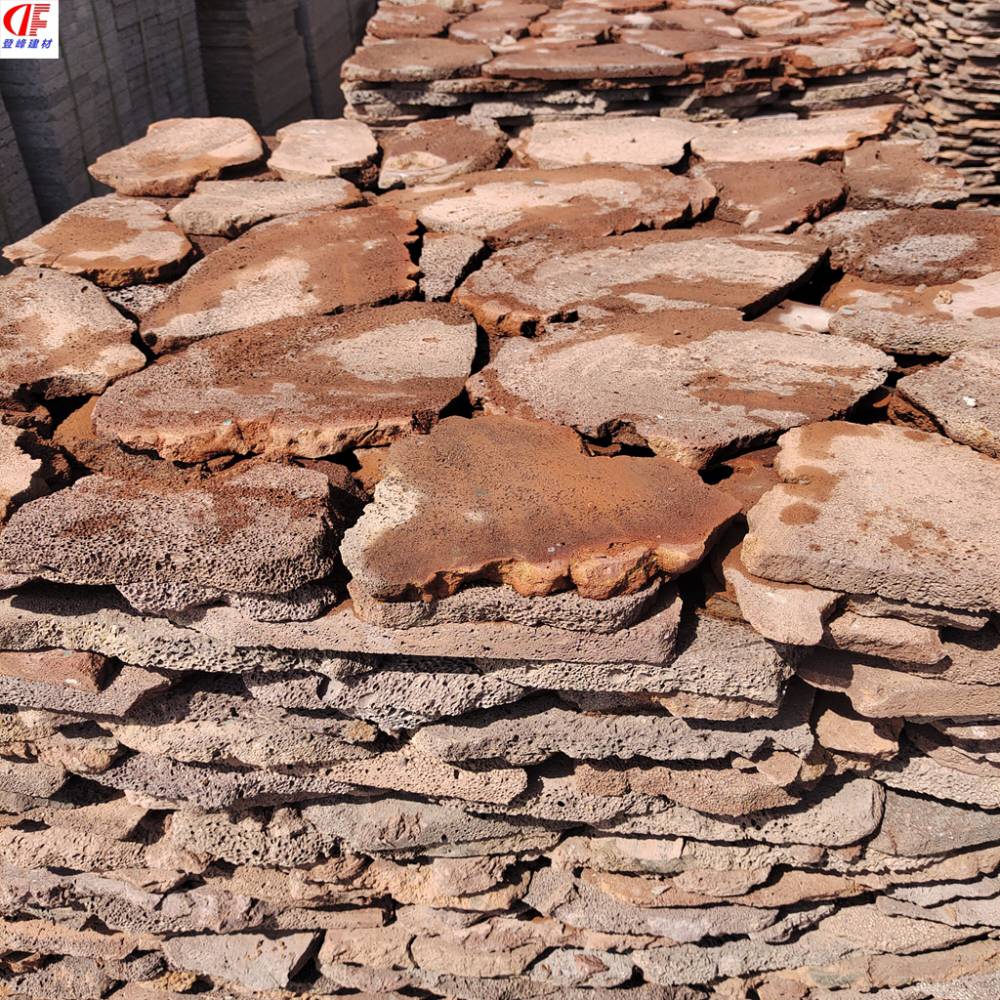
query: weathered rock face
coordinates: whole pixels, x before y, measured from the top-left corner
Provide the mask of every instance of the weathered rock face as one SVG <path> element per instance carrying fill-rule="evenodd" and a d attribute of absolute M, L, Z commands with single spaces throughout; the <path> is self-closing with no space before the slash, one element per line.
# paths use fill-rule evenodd
<path fill-rule="evenodd" d="M 41 268 L 23 267 L 0 279 L 0 404 L 6 407 L 35 395 L 48 399 L 97 393 L 117 377 L 138 370 L 145 363 L 142 353 L 130 343 L 135 327 L 109 304 L 98 288 L 84 280 Z"/>
<path fill-rule="evenodd" d="M 323 315 L 349 307 L 404 298 L 413 290 L 415 269 L 406 247 L 414 228 L 413 216 L 394 209 L 377 207 L 337 212 L 318 212 L 292 216 L 264 224 L 206 258 L 175 285 L 166 299 L 144 314 L 141 333 L 144 339 L 158 354 L 216 334 L 290 317 Z"/>
<path fill-rule="evenodd" d="M 167 220 L 165 210 L 153 202 L 112 195 L 83 202 L 30 236 L 5 248 L 4 257 L 16 262 L 49 267 L 93 280 L 100 285 L 111 288 L 162 280 L 177 277 L 194 257 L 194 248 L 180 229 Z"/>
<path fill-rule="evenodd" d="M 278 144 L 268 161 L 268 167 L 286 181 L 300 181 L 334 177 L 349 174 L 356 175 L 370 164 L 378 154 L 378 145 L 374 135 L 368 127 L 360 122 L 337 119 L 333 120 L 313 120 L 298 122 L 278 130 L 276 137 Z"/>
<path fill-rule="evenodd" d="M 178 197 L 189 193 L 199 180 L 216 178 L 225 169 L 254 163 L 263 156 L 263 143 L 248 123 L 239 119 L 212 118 L 206 119 L 190 118 L 165 120 L 151 124 L 145 137 L 121 149 L 104 154 L 90 167 L 91 176 L 122 194 L 133 196 Z"/>
<path fill-rule="evenodd" d="M 658 575 L 675 576 L 699 562 L 716 531 L 737 511 L 734 501 L 711 493 L 691 472 L 667 460 L 587 457 L 572 432 L 502 417 L 446 420 L 427 438 L 397 444 L 389 454 L 374 504 L 345 538 L 343 556 L 358 585 L 382 599 L 453 594 L 463 582 L 483 579 L 505 583 L 524 595 L 544 594 L 574 586 L 582 597 L 601 599 L 640 588 Z M 557 497 L 587 496 L 577 505 L 557 506 Z M 556 516 L 547 531 L 537 518 L 543 510 Z M 493 490 L 497 482 L 506 483 L 502 495 Z M 454 550 L 441 550 L 444 537 Z"/>
<path fill-rule="evenodd" d="M 476 349 L 475 323 L 459 307 L 441 304 L 405 303 L 378 309 L 361 310 L 340 316 L 278 321 L 208 339 L 117 384 L 99 400 L 94 416 L 97 432 L 141 451 L 151 450 L 175 462 L 196 462 L 226 454 L 316 457 L 334 454 L 351 445 L 383 445 L 409 430 L 427 430 L 445 406 L 460 393 Z"/>
<path fill-rule="evenodd" d="M 569 231 L 578 238 L 612 235 L 642 228 L 662 228 L 682 223 L 702 215 L 715 195 L 714 188 L 706 181 L 678 177 L 666 172 L 632 166 L 598 165 L 549 170 L 495 171 L 469 174 L 443 185 L 419 186 L 407 191 L 389 194 L 384 201 L 414 212 L 423 226 L 431 231 L 463 234 L 500 244 Z"/>
<path fill-rule="evenodd" d="M 382 157 L 378 183 L 382 190 L 399 185 L 434 184 L 447 182 L 460 175 L 495 168 L 508 147 L 506 134 L 493 124 L 459 121 L 453 118 L 441 118 L 413 124 L 397 132 L 384 134 L 381 139 Z"/>
<path fill-rule="evenodd" d="M 845 179 L 849 188 L 849 203 L 852 208 L 871 209 L 903 207 L 908 208 L 942 206 L 954 204 L 962 200 L 964 193 L 964 182 L 960 173 L 953 168 L 929 163 L 922 154 L 924 146 L 918 141 L 895 138 L 889 141 L 871 141 L 845 153 L 843 165 Z"/>

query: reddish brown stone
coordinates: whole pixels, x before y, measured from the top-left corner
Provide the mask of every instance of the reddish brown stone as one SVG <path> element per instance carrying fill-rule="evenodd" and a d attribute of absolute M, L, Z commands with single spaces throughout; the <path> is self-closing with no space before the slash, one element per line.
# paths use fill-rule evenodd
<path fill-rule="evenodd" d="M 492 58 L 492 52 L 486 45 L 468 44 L 441 38 L 417 38 L 373 43 L 358 49 L 343 65 L 341 70 L 344 81 L 388 82 L 399 81 L 423 81 L 445 79 L 454 76 L 474 75 L 480 67 Z"/>
<path fill-rule="evenodd" d="M 684 71 L 684 64 L 681 60 L 654 52 L 636 45 L 621 43 L 611 43 L 592 46 L 537 46 L 501 55 L 485 66 L 482 71 L 489 76 L 516 79 L 549 80 L 569 80 L 661 78 L 680 76 Z"/>
<path fill-rule="evenodd" d="M 35 652 L 0 652 L 0 676 L 36 683 L 63 685 L 84 691 L 95 693 L 102 691 L 108 660 L 98 654 L 68 650 L 54 649 Z"/>

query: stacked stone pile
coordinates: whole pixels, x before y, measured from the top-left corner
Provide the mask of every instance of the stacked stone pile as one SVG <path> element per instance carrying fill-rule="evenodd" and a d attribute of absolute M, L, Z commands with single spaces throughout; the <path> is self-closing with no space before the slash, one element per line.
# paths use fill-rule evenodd
<path fill-rule="evenodd" d="M 760 110 L 831 109 L 886 102 L 905 91 L 915 43 L 890 30 L 881 16 L 842 0 L 786 0 L 773 4 L 743 4 L 735 0 L 664 3 L 659 0 L 566 0 L 561 4 L 466 0 L 417 3 L 381 0 L 362 47 L 342 67 L 348 114 L 376 125 L 400 125 L 431 116 L 465 114 L 506 123 L 608 114 L 725 117 L 743 118 Z"/>
<path fill-rule="evenodd" d="M 1000 169 L 996 163 L 1000 146 L 1000 4 L 986 0 L 959 3 L 928 0 L 869 0 L 868 6 L 885 17 L 919 46 L 919 61 L 913 77 L 914 95 L 907 112 L 917 129 L 922 127 L 939 145 L 938 159 L 961 170 L 966 179 L 970 201 L 992 203 L 1000 193 Z"/>
<path fill-rule="evenodd" d="M 652 118 L 540 123 L 512 138 L 490 122 L 444 119 L 374 135 L 359 121 L 303 122 L 283 130 L 273 151 L 240 119 L 168 121 L 90 168 L 115 194 L 88 202 L 3 251 L 16 268 L 0 282 L 0 993 L 11 1000 L 285 1000 L 333 997 L 486 1000 L 986 1000 L 1000 994 L 1000 535 L 1000 330 L 1000 219 L 949 207 L 964 197 L 956 172 L 924 162 L 920 143 L 895 137 L 893 105 L 718 126 Z"/>

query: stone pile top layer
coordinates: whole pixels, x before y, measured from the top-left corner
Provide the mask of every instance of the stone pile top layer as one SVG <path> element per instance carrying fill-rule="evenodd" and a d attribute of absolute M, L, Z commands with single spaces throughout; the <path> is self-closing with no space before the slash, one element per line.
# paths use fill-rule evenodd
<path fill-rule="evenodd" d="M 266 146 L 240 122 L 169 122 L 101 163 L 118 163 L 121 190 L 76 208 L 11 248 L 0 284 L 0 983 L 11 1000 L 320 1000 L 993 1000 L 1000 995 L 1000 280 L 995 214 L 965 206 L 955 180 L 907 130 L 897 100 L 908 48 L 873 13 L 843 1 L 568 0 L 557 8 L 522 0 L 383 2 L 347 72 L 348 117 L 288 124 Z M 225 2 L 228 41 L 277 33 L 277 5 Z M 299 4 L 311 27 L 328 5 Z"/>

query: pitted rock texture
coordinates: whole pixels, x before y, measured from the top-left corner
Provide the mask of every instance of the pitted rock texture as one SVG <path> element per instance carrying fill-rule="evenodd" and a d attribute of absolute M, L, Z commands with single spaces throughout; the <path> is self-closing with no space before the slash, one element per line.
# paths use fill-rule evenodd
<path fill-rule="evenodd" d="M 101 398 L 93 415 L 98 433 L 140 451 L 152 450 L 171 461 L 193 463 L 224 454 L 317 457 L 334 454 L 351 445 L 384 445 L 407 431 L 428 429 L 443 409 L 460 393 L 477 349 L 475 323 L 460 307 L 445 304 L 403 303 L 378 309 L 364 309 L 338 316 L 277 321 L 209 338 L 120 382 Z"/>
<path fill-rule="evenodd" d="M 378 182 L 380 188 L 385 189 L 400 185 L 407 186 L 443 183 L 463 174 L 492 169 L 497 166 L 507 147 L 507 135 L 493 124 L 447 118 L 412 123 L 401 131 L 384 134 L 381 138 L 382 157 Z"/>
<path fill-rule="evenodd" d="M 776 467 L 785 482 L 767 494 L 748 514 L 750 532 L 743 546 L 743 560 L 750 572 L 767 579 L 961 609 L 1000 611 L 1000 579 L 994 570 L 1000 539 L 993 530 L 982 531 L 982 510 L 989 510 L 1000 483 L 1000 465 L 971 449 L 919 431 L 889 426 L 861 426 L 836 422 L 792 430 L 782 438 Z"/>
<path fill-rule="evenodd" d="M 821 259 L 822 247 L 810 241 L 780 236 L 741 235 L 737 236 L 701 235 L 694 232 L 632 234 L 614 239 L 548 243 L 539 241 L 497 251 L 458 288 L 453 299 L 466 307 L 489 332 L 502 335 L 516 335 L 554 320 L 566 319 L 584 307 L 652 313 L 691 301 L 757 314 L 805 280 Z"/>
<path fill-rule="evenodd" d="M 46 226 L 20 241 L 4 248 L 4 257 L 15 262 L 48 267 L 90 279 L 100 285 L 111 288 L 165 280 L 179 276 L 195 255 L 195 250 L 182 231 L 167 219 L 165 210 L 154 202 L 111 195 L 85 201 Z"/>
<path fill-rule="evenodd" d="M 364 123 L 341 119 L 325 120 L 299 121 L 278 130 L 276 136 L 277 144 L 268 161 L 268 167 L 286 181 L 300 181 L 334 177 L 360 172 L 375 159 L 379 150 L 375 136 Z"/>
<path fill-rule="evenodd" d="M 263 224 L 201 261 L 173 287 L 168 297 L 143 315 L 141 332 L 144 339 L 158 354 L 216 334 L 281 319 L 337 312 L 344 308 L 405 298 L 413 291 L 415 270 L 407 249 L 416 222 L 407 212 L 380 206 L 353 210 L 303 213 Z"/>
<path fill-rule="evenodd" d="M 849 204 L 851 208 L 866 209 L 901 207 L 910 208 L 954 205 L 964 199 L 964 181 L 961 174 L 953 168 L 932 163 L 925 157 L 923 144 L 916 140 L 894 139 L 883 141 L 871 141 L 845 153 L 843 162 L 844 176 L 849 188 Z"/>
<path fill-rule="evenodd" d="M 245 120 L 229 118 L 190 118 L 163 120 L 150 125 L 145 137 L 122 148 L 102 155 L 89 169 L 93 177 L 123 195 L 136 196 L 178 197 L 189 193 L 199 180 L 217 178 L 224 169 L 253 164 L 263 156 L 264 148 L 259 136 Z"/>
<path fill-rule="evenodd" d="M 116 378 L 142 368 L 146 359 L 131 341 L 136 326 L 114 309 L 97 287 L 84 280 L 44 268 L 25 266 L 0 279 L 0 405 L 5 406 L 34 395 L 50 399 L 98 393 Z"/>
<path fill-rule="evenodd" d="M 572 431 L 501 417 L 471 419 L 449 418 L 424 438 L 396 444 L 386 460 L 386 473 L 376 489 L 375 503 L 346 535 L 342 549 L 346 565 L 364 590 L 383 599 L 446 596 L 468 581 L 487 580 L 504 583 L 526 597 L 574 587 L 581 597 L 601 599 L 636 590 L 660 575 L 674 577 L 699 562 L 713 536 L 736 513 L 736 502 L 708 490 L 694 474 L 669 460 L 587 457 Z M 542 510 L 554 515 L 550 527 L 537 521 Z M 562 497 L 587 496 L 563 507 Z M 503 494 L 495 492 L 498 481 L 506 484 Z M 445 537 L 451 550 L 440 548 Z"/>
<path fill-rule="evenodd" d="M 557 234 L 568 228 L 578 239 L 618 234 L 641 228 L 663 228 L 688 222 L 704 213 L 716 193 L 707 181 L 676 177 L 670 173 L 646 168 L 615 165 L 597 165 L 550 170 L 491 171 L 465 175 L 447 184 L 418 186 L 405 192 L 390 193 L 383 201 L 414 212 L 426 230 L 472 236 L 498 244 Z"/>
<path fill-rule="evenodd" d="M 18 428 L 0 424 L 0 524 L 6 521 L 16 507 L 44 491 L 44 479 L 42 475 L 42 462 L 32 456 L 27 447 L 28 435 Z"/>
<path fill-rule="evenodd" d="M 470 381 L 470 392 L 488 411 L 567 424 L 589 437 L 644 444 L 655 452 L 697 469 L 724 452 L 767 443 L 788 427 L 843 415 L 861 398 L 882 384 L 893 363 L 887 355 L 844 339 L 809 333 L 793 334 L 761 324 L 745 324 L 737 311 L 692 307 L 553 327 L 541 338 L 514 338 L 504 343 L 489 366 Z"/>
<path fill-rule="evenodd" d="M 188 234 L 235 237 L 256 224 L 280 217 L 305 212 L 358 206 L 362 204 L 361 192 L 352 184 L 340 178 L 322 178 L 316 180 L 277 182 L 248 180 L 202 181 L 188 197 L 169 210 L 169 218 Z"/>

